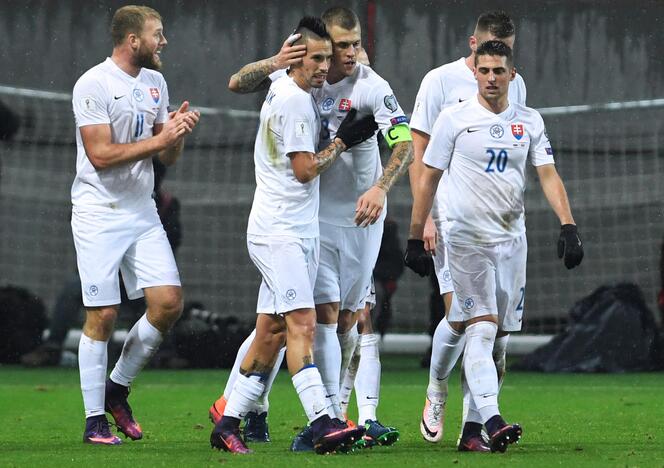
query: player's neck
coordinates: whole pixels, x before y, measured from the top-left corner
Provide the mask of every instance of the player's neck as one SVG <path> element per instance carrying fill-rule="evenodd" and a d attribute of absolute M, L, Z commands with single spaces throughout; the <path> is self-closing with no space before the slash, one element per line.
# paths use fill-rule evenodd
<path fill-rule="evenodd" d="M 111 58 L 116 65 L 123 71 L 130 76 L 135 77 L 140 73 L 141 67 L 134 65 L 130 57 L 120 49 L 114 49 L 113 53 Z"/>
<path fill-rule="evenodd" d="M 507 96 L 503 96 L 498 98 L 489 100 L 484 97 L 480 94 L 478 94 L 478 100 L 481 105 L 492 113 L 499 114 L 503 112 L 507 109 L 509 105 L 509 101 Z"/>
<path fill-rule="evenodd" d="M 334 84 L 340 81 L 344 78 L 345 78 L 345 74 L 344 73 L 340 71 L 336 71 L 335 69 L 331 68 L 330 69 L 326 80 L 328 84 Z"/>
<path fill-rule="evenodd" d="M 311 90 L 311 86 L 308 82 L 303 76 L 296 72 L 294 72 L 291 76 L 296 85 L 306 92 L 310 92 Z"/>
<path fill-rule="evenodd" d="M 472 53 L 467 57 L 464 60 L 467 67 L 472 71 L 474 71 L 474 64 L 475 56 L 474 52 L 470 52 Z"/>

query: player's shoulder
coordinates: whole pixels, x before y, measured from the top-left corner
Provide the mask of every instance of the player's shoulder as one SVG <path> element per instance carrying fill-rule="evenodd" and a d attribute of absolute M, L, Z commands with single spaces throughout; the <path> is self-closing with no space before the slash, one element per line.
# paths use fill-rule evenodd
<path fill-rule="evenodd" d="M 98 64 L 90 68 L 79 77 L 74 86 L 74 94 L 81 92 L 99 91 L 107 88 L 107 82 L 110 72 L 106 61 Z"/>
<path fill-rule="evenodd" d="M 532 108 L 520 103 L 515 102 L 510 104 L 514 109 L 517 118 L 524 121 L 529 121 L 535 123 L 543 122 L 543 118 L 537 109 Z"/>
<path fill-rule="evenodd" d="M 296 112 L 300 113 L 304 111 L 313 110 L 313 103 L 311 94 L 298 86 L 293 79 L 286 75 L 271 84 L 266 98 L 274 108 L 281 108 L 286 113 Z"/>
<path fill-rule="evenodd" d="M 460 59 L 444 64 L 429 71 L 424 77 L 423 81 L 436 81 L 443 82 L 450 79 L 454 79 L 465 71 L 464 67 L 465 67 L 464 59 L 460 57 Z"/>

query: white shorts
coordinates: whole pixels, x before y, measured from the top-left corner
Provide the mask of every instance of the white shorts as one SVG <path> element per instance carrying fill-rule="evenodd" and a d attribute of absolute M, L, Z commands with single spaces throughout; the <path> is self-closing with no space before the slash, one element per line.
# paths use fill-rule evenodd
<path fill-rule="evenodd" d="M 438 241 L 436 245 L 435 255 L 433 256 L 434 268 L 436 276 L 438 281 L 440 294 L 445 294 L 454 291 L 451 272 L 450 271 L 448 259 L 447 247 L 442 236 L 439 233 Z"/>
<path fill-rule="evenodd" d="M 285 236 L 267 236 L 247 235 L 247 241 L 248 251 L 251 259 L 262 275 L 262 280 L 259 290 L 256 312 L 266 314 L 282 314 L 299 309 L 313 309 L 315 305 L 313 298 L 313 290 L 318 267 L 319 247 L 318 238 L 300 238 Z"/>
<path fill-rule="evenodd" d="M 73 209 L 71 223 L 83 296 L 83 304 L 88 307 L 99 307 L 120 304 L 119 272 L 121 272 L 128 298 L 135 299 L 143 296 L 143 288 L 168 285 L 181 286 L 180 278 L 173 253 L 155 207 L 151 206 L 137 213 L 122 214 L 94 211 L 78 208 Z"/>
<path fill-rule="evenodd" d="M 527 243 L 525 233 L 522 236 L 513 240 L 491 245 L 462 245 L 448 244 L 448 250 L 455 294 L 459 307 L 452 307 L 448 321 L 466 321 L 482 315 L 498 315 L 499 330 L 510 332 L 521 330 L 524 304 L 526 277 Z"/>
<path fill-rule="evenodd" d="M 337 226 L 320 222 L 320 240 L 321 248 L 320 263 L 315 285 L 314 297 L 316 304 L 334 303 L 339 302 L 341 310 L 357 311 L 364 308 L 366 298 L 369 292 L 372 273 L 379 253 L 384 227 L 383 222 L 380 221 L 365 228 Z"/>

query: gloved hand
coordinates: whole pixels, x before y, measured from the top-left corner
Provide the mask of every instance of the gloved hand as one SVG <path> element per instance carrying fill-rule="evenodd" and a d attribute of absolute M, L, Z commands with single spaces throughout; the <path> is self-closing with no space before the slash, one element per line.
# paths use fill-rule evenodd
<path fill-rule="evenodd" d="M 378 127 L 372 115 L 368 115 L 361 118 L 357 118 L 357 110 L 352 108 L 341 123 L 336 133 L 336 137 L 340 138 L 348 149 L 368 139 L 373 136 Z"/>
<path fill-rule="evenodd" d="M 424 241 L 417 239 L 409 239 L 404 257 L 404 262 L 409 268 L 422 277 L 430 275 L 430 273 L 432 262 L 430 257 L 426 252 L 424 248 Z"/>
<path fill-rule="evenodd" d="M 557 246 L 558 257 L 562 258 L 567 269 L 571 269 L 580 264 L 584 255 L 583 245 L 577 231 L 577 226 L 572 224 L 566 224 L 561 226 L 560 234 Z"/>

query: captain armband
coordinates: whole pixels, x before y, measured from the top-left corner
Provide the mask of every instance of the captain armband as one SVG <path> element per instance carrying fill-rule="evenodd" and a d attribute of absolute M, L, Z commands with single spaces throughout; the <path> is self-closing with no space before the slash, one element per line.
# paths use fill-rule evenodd
<path fill-rule="evenodd" d="M 409 142 L 413 140 L 411 135 L 410 128 L 407 122 L 403 123 L 399 123 L 388 128 L 383 134 L 386 141 L 391 150 L 395 144 L 402 142 Z"/>

